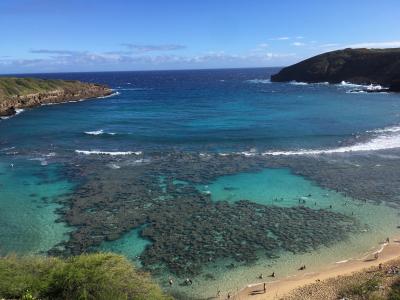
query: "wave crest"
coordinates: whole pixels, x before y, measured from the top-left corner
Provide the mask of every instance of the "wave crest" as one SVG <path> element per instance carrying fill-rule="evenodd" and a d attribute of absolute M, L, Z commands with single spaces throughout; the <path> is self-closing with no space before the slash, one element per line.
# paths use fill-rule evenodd
<path fill-rule="evenodd" d="M 330 149 L 303 150 L 293 151 L 275 151 L 265 152 L 261 155 L 307 155 L 330 154 L 338 153 L 355 152 L 362 152 L 384 150 L 391 149 L 400 148 L 400 134 L 395 134 L 400 132 L 400 126 L 394 126 L 381 129 L 374 130 L 367 132 L 380 134 L 372 138 L 365 142 L 357 143 L 353 145 L 346 146 Z"/>
<path fill-rule="evenodd" d="M 133 155 L 141 155 L 142 153 L 142 151 L 109 151 L 91 150 L 75 150 L 75 152 L 79 154 L 90 155 L 107 155 L 114 156 Z"/>
<path fill-rule="evenodd" d="M 116 133 L 110 132 L 106 132 L 102 129 L 98 130 L 92 131 L 85 131 L 84 133 L 88 135 L 96 135 L 94 136 L 101 135 L 116 135 Z"/>
<path fill-rule="evenodd" d="M 267 84 L 271 83 L 270 79 L 256 79 L 258 78 L 254 79 L 246 80 L 245 82 L 256 84 Z"/>

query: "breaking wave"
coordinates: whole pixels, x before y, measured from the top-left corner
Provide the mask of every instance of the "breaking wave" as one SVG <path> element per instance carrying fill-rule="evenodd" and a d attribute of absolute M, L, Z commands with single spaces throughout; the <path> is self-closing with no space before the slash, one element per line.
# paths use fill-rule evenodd
<path fill-rule="evenodd" d="M 15 114 L 13 115 L 8 116 L 4 116 L 0 117 L 1 120 L 5 120 L 17 115 L 25 111 L 26 110 L 22 109 L 16 108 L 15 110 Z"/>
<path fill-rule="evenodd" d="M 94 131 L 85 131 L 84 133 L 88 135 L 96 135 L 94 136 L 101 135 L 116 135 L 116 133 L 110 132 L 104 132 L 104 130 L 102 129 Z"/>
<path fill-rule="evenodd" d="M 107 155 L 114 156 L 133 155 L 141 155 L 142 153 L 142 151 L 109 151 L 91 150 L 75 150 L 75 152 L 79 154 L 90 155 Z"/>
<path fill-rule="evenodd" d="M 335 85 L 339 87 L 350 88 L 357 88 L 354 90 L 350 90 L 349 93 L 361 93 L 366 92 L 383 91 L 388 89 L 378 84 L 372 84 L 366 85 L 356 84 L 344 81 L 340 82 L 342 83 Z"/>
<path fill-rule="evenodd" d="M 290 81 L 289 84 L 296 85 L 310 85 L 308 83 L 304 82 Z"/>
<path fill-rule="evenodd" d="M 377 134 L 368 140 L 364 142 L 357 143 L 353 145 L 346 146 L 330 149 L 303 150 L 293 151 L 275 151 L 265 152 L 261 155 L 311 155 L 326 154 L 341 153 L 352 152 L 373 151 L 391 149 L 400 148 L 400 126 L 393 126 L 366 132 Z"/>
<path fill-rule="evenodd" d="M 271 83 L 270 79 L 249 79 L 251 80 L 246 80 L 246 82 L 256 84 L 266 84 Z"/>
<path fill-rule="evenodd" d="M 112 93 L 112 94 L 104 96 L 97 97 L 97 99 L 101 99 L 108 98 L 119 95 L 121 93 L 117 91 L 115 92 Z"/>

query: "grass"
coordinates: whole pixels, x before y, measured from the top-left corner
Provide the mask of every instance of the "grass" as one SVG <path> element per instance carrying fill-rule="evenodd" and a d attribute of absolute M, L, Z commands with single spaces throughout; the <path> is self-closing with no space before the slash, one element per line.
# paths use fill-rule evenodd
<path fill-rule="evenodd" d="M 353 284 L 347 287 L 342 291 L 339 294 L 342 298 L 366 300 L 373 300 L 384 299 L 375 293 L 378 291 L 383 279 L 378 276 L 375 276 L 371 278 L 359 283 Z"/>
<path fill-rule="evenodd" d="M 85 254 L 65 259 L 37 256 L 24 257 L 8 256 L 0 259 L 0 298 L 29 300 L 38 299 L 47 299 L 106 300 L 110 299 L 161 300 L 173 299 L 161 292 L 160 287 L 152 281 L 148 274 L 139 272 L 134 267 L 125 257 L 110 253 L 98 253 L 96 254 Z"/>
<path fill-rule="evenodd" d="M 14 96 L 19 95 L 24 95 L 38 93 L 42 93 L 59 89 L 75 89 L 84 87 L 85 84 L 78 81 L 58 80 L 47 80 L 32 78 L 26 78 L 4 77 L 0 77 L 0 99 Z"/>
<path fill-rule="evenodd" d="M 391 285 L 391 289 L 388 295 L 388 300 L 400 300 L 400 279 L 398 279 Z"/>

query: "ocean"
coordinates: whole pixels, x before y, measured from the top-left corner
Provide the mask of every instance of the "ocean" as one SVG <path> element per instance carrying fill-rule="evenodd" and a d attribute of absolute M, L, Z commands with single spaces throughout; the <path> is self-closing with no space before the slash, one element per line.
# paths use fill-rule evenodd
<path fill-rule="evenodd" d="M 140 268 L 150 271 L 166 290 L 181 299 L 204 299 L 214 296 L 219 291 L 233 293 L 250 283 L 260 281 L 259 275 L 275 272 L 281 278 L 295 274 L 300 265 L 307 264 L 307 269 L 316 270 L 323 265 L 359 258 L 381 248 L 380 242 L 397 234 L 400 151 L 400 95 L 392 93 L 368 93 L 373 87 L 357 86 L 344 82 L 340 84 L 272 83 L 269 78 L 280 68 L 44 74 L 28 75 L 33 77 L 78 80 L 109 85 L 115 93 L 108 97 L 22 110 L 15 116 L 0 121 L 0 254 L 76 254 L 88 251 L 112 251 L 124 254 Z M 193 285 L 179 284 L 187 278 L 193 279 Z M 175 285 L 168 286 L 168 278 L 174 278 Z"/>

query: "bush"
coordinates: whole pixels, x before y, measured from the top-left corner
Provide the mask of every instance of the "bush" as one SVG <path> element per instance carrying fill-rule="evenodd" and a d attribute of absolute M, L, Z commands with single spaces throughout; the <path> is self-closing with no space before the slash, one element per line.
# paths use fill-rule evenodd
<path fill-rule="evenodd" d="M 0 298 L 35 299 L 77 299 L 88 300 L 128 299 L 143 300 L 147 299 L 162 300 L 171 298 L 164 295 L 158 285 L 152 282 L 147 274 L 136 271 L 133 266 L 125 257 L 109 253 L 100 253 L 96 254 L 86 254 L 65 259 L 38 257 L 24 257 L 10 256 L 0 259 Z"/>
<path fill-rule="evenodd" d="M 373 294 L 377 291 L 379 290 L 379 286 L 381 282 L 381 278 L 375 277 L 373 277 L 361 283 L 353 284 L 347 287 L 342 291 L 338 294 L 343 298 L 360 299 L 379 299 L 379 296 Z"/>
<path fill-rule="evenodd" d="M 400 300 L 400 280 L 398 279 L 391 285 L 391 289 L 388 296 L 388 300 Z"/>

